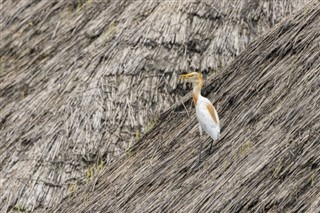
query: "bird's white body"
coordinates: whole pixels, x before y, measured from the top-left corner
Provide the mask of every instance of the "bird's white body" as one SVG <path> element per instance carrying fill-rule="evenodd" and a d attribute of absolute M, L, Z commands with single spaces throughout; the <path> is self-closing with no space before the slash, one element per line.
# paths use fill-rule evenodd
<path fill-rule="evenodd" d="M 192 82 L 193 86 L 193 100 L 196 110 L 196 116 L 199 123 L 200 138 L 202 139 L 202 128 L 213 140 L 209 149 L 209 153 L 211 153 L 213 143 L 217 140 L 219 139 L 220 133 L 220 123 L 217 111 L 209 100 L 201 95 L 201 90 L 203 83 L 203 79 L 201 74 L 196 72 L 191 72 L 193 73 L 184 74 L 180 75 L 180 78 L 184 80 L 189 80 Z M 200 139 L 199 158 L 199 162 L 200 164 L 201 158 L 202 143 Z"/>
<path fill-rule="evenodd" d="M 208 134 L 209 134 L 211 138 L 215 141 L 219 139 L 220 133 L 220 123 L 217 112 L 216 111 L 211 103 L 208 99 L 204 97 L 200 94 L 198 98 L 197 102 L 195 106 L 196 110 L 196 116 L 199 123 L 199 127 L 200 135 L 202 135 L 202 129 Z M 212 107 L 215 118 L 215 120 L 208 109 L 208 107 Z"/>

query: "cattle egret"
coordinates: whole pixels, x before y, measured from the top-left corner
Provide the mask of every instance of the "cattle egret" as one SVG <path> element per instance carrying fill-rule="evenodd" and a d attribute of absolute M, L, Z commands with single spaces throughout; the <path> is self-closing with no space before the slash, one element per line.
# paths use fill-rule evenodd
<path fill-rule="evenodd" d="M 182 80 L 189 80 L 193 85 L 193 100 L 196 110 L 196 115 L 199 125 L 200 137 L 199 160 L 199 164 L 201 161 L 202 141 L 202 128 L 207 134 L 211 135 L 210 136 L 213 140 L 210 146 L 209 153 L 211 153 L 212 146 L 215 141 L 219 139 L 220 133 L 220 124 L 218 114 L 216 110 L 210 101 L 206 98 L 201 95 L 201 90 L 203 83 L 203 79 L 201 74 L 197 72 L 191 72 L 191 73 L 179 75 Z"/>

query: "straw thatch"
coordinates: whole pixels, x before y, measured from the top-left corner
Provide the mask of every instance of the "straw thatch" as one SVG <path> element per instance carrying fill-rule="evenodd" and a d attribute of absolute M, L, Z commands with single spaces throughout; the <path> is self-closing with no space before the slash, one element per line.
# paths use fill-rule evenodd
<path fill-rule="evenodd" d="M 78 190 L 81 184 L 88 182 L 108 163 L 152 128 L 159 113 L 173 104 L 181 101 L 179 97 L 184 93 L 177 85 L 177 71 L 195 68 L 207 73 L 216 73 L 226 66 L 256 37 L 308 1 L 297 0 L 233 1 L 140 1 L 114 0 L 106 1 L 78 0 L 70 1 L 33 0 L 19 1 L 3 0 L 0 7 L 1 13 L 0 26 L 1 32 L 0 55 L 1 61 L 0 84 L 0 185 L 1 189 L 0 200 L 1 210 L 19 209 L 40 210 L 59 202 L 68 193 Z"/>
<path fill-rule="evenodd" d="M 316 0 L 291 18 L 286 20 L 256 41 L 245 51 L 220 75 L 209 79 L 203 93 L 209 97 L 216 105 L 221 117 L 222 127 L 222 138 L 216 145 L 214 153 L 210 155 L 206 154 L 201 165 L 197 168 L 197 152 L 200 141 L 192 104 L 189 95 L 182 100 L 184 104 L 177 104 L 164 113 L 151 131 L 129 151 L 86 187 L 70 195 L 54 212 L 320 212 L 320 48 L 320 1 Z M 208 136 L 203 142 L 207 151 L 210 141 Z"/>

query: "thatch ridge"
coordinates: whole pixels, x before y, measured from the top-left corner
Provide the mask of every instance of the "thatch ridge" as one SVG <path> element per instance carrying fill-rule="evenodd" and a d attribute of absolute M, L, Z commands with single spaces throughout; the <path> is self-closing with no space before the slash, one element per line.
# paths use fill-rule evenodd
<path fill-rule="evenodd" d="M 91 180 L 93 167 L 103 166 L 118 156 L 153 126 L 157 115 L 174 104 L 181 102 L 180 98 L 185 92 L 178 83 L 177 73 L 181 70 L 195 68 L 208 73 L 216 73 L 225 67 L 259 35 L 309 1 L 296 0 L 292 1 L 280 0 L 249 1 L 243 0 L 231 1 L 161 1 L 111 0 L 107 1 L 95 0 L 33 0 L 17 1 L 3 0 L 0 4 L 0 31 L 1 35 L 0 50 L 1 69 L 0 76 L 0 209 L 5 211 L 14 208 L 23 208 L 40 211 L 57 203 L 67 194 Z"/>
<path fill-rule="evenodd" d="M 162 114 L 154 129 L 149 133 L 127 153 L 100 175 L 98 179 L 64 200 L 53 212 L 200 212 L 319 212 L 320 208 L 320 142 L 320 110 L 320 72 L 320 6 L 319 1 L 314 1 L 294 16 L 286 20 L 256 41 L 233 62 L 222 74 L 209 79 L 203 92 L 217 105 L 223 127 L 221 139 L 212 155 L 206 155 L 200 167 L 196 166 L 199 137 L 191 101 L 189 95 L 182 100 L 185 104 L 178 104 Z M 210 140 L 208 136 L 204 143 L 208 149 Z M 188 117 L 186 110 L 190 113 Z"/>

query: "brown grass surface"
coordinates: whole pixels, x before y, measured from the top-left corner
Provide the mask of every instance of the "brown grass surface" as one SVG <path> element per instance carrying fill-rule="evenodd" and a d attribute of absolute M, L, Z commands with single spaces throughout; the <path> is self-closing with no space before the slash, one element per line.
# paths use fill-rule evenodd
<path fill-rule="evenodd" d="M 190 94 L 183 99 L 184 104 L 177 104 L 162 114 L 152 131 L 131 148 L 130 154 L 124 155 L 101 174 L 97 180 L 67 198 L 53 212 L 232 212 L 319 212 L 320 208 L 320 56 L 320 4 L 317 0 L 292 17 L 286 20 L 256 41 L 219 75 L 209 78 L 202 94 L 208 96 L 216 105 L 222 121 L 222 136 L 212 155 L 206 155 L 201 165 L 196 168 L 197 152 L 200 141 Z M 204 142 L 208 149 L 210 139 L 208 136 Z"/>
<path fill-rule="evenodd" d="M 105 193 L 112 198 L 107 202 L 105 197 L 97 194 L 105 205 L 98 207 L 115 211 L 138 210 L 150 203 L 148 208 L 169 209 L 179 201 L 173 199 L 175 193 L 181 192 L 181 187 L 187 190 L 202 183 L 203 172 L 217 174 L 215 169 L 207 170 L 202 167 L 222 164 L 228 175 L 235 169 L 233 162 L 257 149 L 265 163 L 275 155 L 272 151 L 273 143 L 289 143 L 298 130 L 291 126 L 302 116 L 307 102 L 311 112 L 315 100 L 307 100 L 308 94 L 318 94 L 316 89 L 307 89 L 317 84 L 312 73 L 318 51 L 315 36 L 318 24 L 306 19 L 314 13 L 309 10 L 302 11 L 296 19 L 288 21 L 265 42 L 260 39 L 234 64 L 222 75 L 222 70 L 254 40 L 283 18 L 309 2 L 300 0 L 228 1 L 142 1 L 112 0 L 108 1 L 82 0 L 65 1 L 33 0 L 18 1 L 4 0 L 0 3 L 0 28 L 1 32 L 0 53 L 0 207 L 0 211 L 21 210 L 41 211 L 61 202 L 62 198 L 79 192 L 79 203 L 89 191 L 80 191 L 83 184 L 96 182 L 102 170 L 104 179 L 109 176 L 113 187 L 105 188 Z M 219 150 L 224 158 L 217 161 L 217 152 L 204 161 L 198 172 L 190 173 L 198 143 L 194 117 L 186 118 L 185 108 L 179 104 L 183 101 L 191 117 L 193 113 L 190 103 L 180 97 L 186 92 L 177 79 L 179 72 L 194 68 L 200 70 L 205 74 L 218 74 L 214 81 L 209 80 L 205 93 L 214 101 L 223 120 L 223 136 Z M 140 192 L 139 184 L 151 182 L 150 190 L 157 190 L 147 196 L 144 203 L 137 198 Z M 275 158 L 276 177 L 282 173 L 286 158 Z M 104 171 L 110 162 L 124 151 L 128 150 L 119 163 Z M 88 204 L 95 202 L 94 195 L 89 200 L 71 208 L 95 209 Z M 195 187 L 194 196 L 202 195 L 191 201 L 195 203 L 201 208 L 205 192 L 199 193 Z M 297 81 L 296 71 L 305 82 L 299 87 L 304 96 L 291 86 Z M 153 128 L 155 129 L 130 151 L 128 147 Z M 172 187 L 165 182 L 174 180 L 178 182 L 169 194 L 163 187 Z M 272 114 L 272 109 L 263 103 L 271 101 L 280 114 Z M 164 114 L 154 127 L 157 116 L 174 104 L 178 104 Z M 118 186 L 125 187 L 118 197 L 111 193 Z M 310 179 L 317 187 L 317 174 L 312 173 Z M 272 96 L 276 87 L 278 92 L 288 92 L 278 97 Z M 312 163 L 309 170 L 318 171 L 318 163 Z M 287 120 L 291 122 L 284 127 L 270 124 L 277 123 L 281 124 Z M 319 117 L 315 114 L 307 116 L 310 122 Z M 299 137 L 305 138 L 305 131 L 299 129 Z M 178 179 L 190 177 L 189 181 L 179 183 Z M 134 207 L 133 201 L 141 202 L 142 207 Z M 311 23 L 314 29 L 310 29 L 303 23 Z M 310 128 L 311 142 L 315 130 Z M 261 151 L 265 143 L 268 153 Z M 268 134 L 279 139 L 267 139 Z M 281 131 L 280 135 L 275 134 L 278 127 Z M 238 175 L 247 172 L 239 169 Z M 291 111 L 280 111 L 284 107 Z M 182 169 L 181 177 L 176 173 Z M 295 192 L 296 188 L 290 189 L 290 193 Z M 172 204 L 166 202 L 170 197 Z M 280 146 L 273 148 L 281 151 Z M 297 151 L 289 149 L 291 154 Z M 280 137 L 287 135 L 284 140 Z"/>

